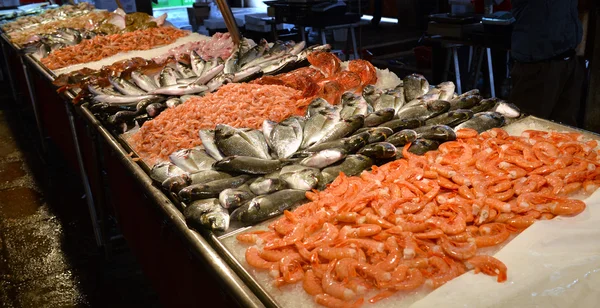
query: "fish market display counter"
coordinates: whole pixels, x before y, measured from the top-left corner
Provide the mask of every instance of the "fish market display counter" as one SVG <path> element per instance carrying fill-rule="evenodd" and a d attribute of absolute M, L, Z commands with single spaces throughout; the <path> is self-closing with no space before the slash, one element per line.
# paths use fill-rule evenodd
<path fill-rule="evenodd" d="M 99 246 L 110 247 L 110 241 L 106 224 L 106 217 L 112 215 L 116 216 L 121 231 L 146 274 L 159 294 L 161 302 L 167 307 L 200 306 L 209 301 L 214 305 L 253 307 L 282 307 L 313 306 L 317 303 L 332 306 L 339 306 L 340 300 L 324 294 L 322 289 L 314 298 L 304 291 L 310 287 L 299 283 L 286 283 L 294 280 L 291 271 L 279 276 L 286 269 L 280 268 L 269 271 L 257 270 L 255 260 L 250 260 L 256 251 L 241 243 L 238 236 L 247 231 L 255 233 L 246 233 L 252 241 L 259 241 L 252 236 L 269 232 L 269 225 L 276 220 L 280 220 L 283 209 L 276 210 L 275 215 L 260 213 L 261 217 L 251 217 L 260 214 L 250 212 L 249 208 L 237 216 L 235 223 L 222 225 L 213 227 L 214 231 L 201 227 L 194 230 L 189 227 L 189 215 L 184 215 L 184 209 L 192 208 L 192 203 L 187 208 L 182 201 L 186 195 L 181 193 L 166 192 L 165 185 L 157 185 L 150 166 L 135 153 L 124 135 L 119 134 L 105 126 L 92 110 L 92 106 L 87 100 L 80 104 L 74 104 L 78 92 L 69 90 L 57 95 L 55 86 L 51 83 L 58 77 L 32 55 L 24 54 L 3 35 L 2 46 L 7 66 L 9 69 L 14 93 L 25 93 L 24 101 L 28 107 L 25 111 L 31 113 L 38 127 L 42 149 L 50 145 L 57 146 L 75 170 L 79 171 L 86 193 L 86 197 L 95 234 Z M 508 104 L 495 99 L 483 99 L 473 92 L 459 96 L 454 93 L 455 85 L 447 82 L 431 88 L 422 76 L 414 75 L 408 76 L 402 81 L 396 77 L 392 79 L 393 86 L 383 87 L 378 95 L 386 95 L 384 99 L 371 101 L 371 95 L 378 90 L 373 80 L 367 72 L 367 82 L 362 83 L 364 76 L 349 70 L 336 72 L 345 78 L 344 82 L 352 82 L 353 75 L 357 75 L 359 86 L 369 87 L 369 93 L 363 91 L 363 96 L 353 94 L 357 101 L 343 101 L 344 106 L 336 109 L 329 105 L 326 99 L 320 98 L 314 99 L 318 104 L 307 105 L 309 121 L 319 115 L 319 120 L 338 119 L 329 127 L 323 126 L 322 130 L 326 129 L 333 131 L 332 127 L 339 122 L 345 124 L 337 126 L 345 134 L 338 136 L 331 142 L 338 141 L 362 128 L 367 130 L 357 133 L 353 140 L 361 145 L 353 145 L 343 149 L 350 153 L 348 157 L 367 157 L 370 164 L 351 175 L 357 175 L 376 159 L 383 161 L 380 168 L 374 168 L 363 180 L 372 180 L 381 185 L 382 181 L 372 176 L 383 169 L 387 162 L 396 163 L 398 158 L 403 157 L 408 159 L 416 154 L 423 154 L 444 142 L 456 139 L 458 132 L 449 126 L 462 125 L 479 114 L 478 118 L 485 122 L 486 128 L 481 131 L 494 127 L 502 126 L 510 135 L 519 135 L 528 130 L 576 132 L 592 144 L 600 139 L 595 134 L 571 128 L 533 117 L 521 117 L 517 114 L 505 124 L 504 114 L 511 118 L 512 107 Z M 508 281 L 501 285 L 487 275 L 475 275 L 471 272 L 460 275 L 451 281 L 445 281 L 442 286 L 432 291 L 421 288 L 414 292 L 394 293 L 389 289 L 380 294 L 373 288 L 366 290 L 356 286 L 356 292 L 365 292 L 365 299 L 377 297 L 382 300 L 368 306 L 377 307 L 399 306 L 404 307 L 429 307 L 440 304 L 445 298 L 452 299 L 444 305 L 453 306 L 482 307 L 482 299 L 487 300 L 492 293 L 494 302 L 486 302 L 489 306 L 498 307 L 519 305 L 517 299 L 526 301 L 531 306 L 549 306 L 558 296 L 561 300 L 578 297 L 579 307 L 586 306 L 597 301 L 598 294 L 589 290 L 596 290 L 599 284 L 596 270 L 600 264 L 600 242 L 600 231 L 593 226 L 600 218 L 597 208 L 600 204 L 599 193 L 594 193 L 586 199 L 587 208 L 581 215 L 570 218 L 559 217 L 550 221 L 542 221 L 527 229 L 504 246 L 492 246 L 486 253 L 501 255 L 509 267 Z M 343 162 L 347 153 L 329 148 L 324 148 L 300 157 L 302 166 L 311 166 L 323 175 L 331 164 L 315 158 L 317 153 L 328 150 L 327 154 L 338 154 L 338 161 Z M 320 141 L 332 135 L 319 135 L 321 130 L 317 129 L 316 120 L 309 126 L 312 131 L 308 134 L 298 118 L 291 115 L 284 120 L 290 119 L 288 132 L 293 132 L 294 141 L 306 142 L 301 137 L 298 141 L 297 131 Z M 277 61 L 261 67 L 261 73 L 278 72 L 281 67 L 300 59 L 297 55 L 304 48 L 303 44 L 295 54 L 285 54 L 291 50 L 280 46 L 287 62 Z M 405 230 L 400 226 L 391 226 L 390 222 L 380 220 L 371 212 L 365 211 L 364 217 L 374 229 L 381 231 L 380 225 L 395 232 L 397 236 L 403 236 Z M 265 193 L 255 193 L 252 198 L 270 196 L 288 190 L 306 196 L 305 192 L 317 186 L 315 184 L 308 189 L 300 189 L 308 182 L 288 183 L 290 189 L 278 188 Z M 340 64 L 339 60 L 332 59 L 333 55 L 319 52 L 315 58 L 321 56 L 325 59 L 324 63 L 336 63 L 341 67 L 350 67 L 354 65 L 362 65 L 362 72 L 369 71 L 370 64 L 360 60 L 350 63 Z M 299 142 L 291 151 L 287 148 L 270 145 L 265 141 L 265 148 L 256 150 L 265 150 L 267 157 L 274 146 L 283 153 L 279 157 L 290 157 L 301 148 Z M 248 174 L 238 176 L 248 178 L 257 174 L 265 175 L 275 173 L 265 171 L 267 167 L 254 165 L 246 168 Z M 405 183 L 405 190 L 399 193 L 412 194 L 411 189 L 435 192 L 440 192 L 430 187 L 425 180 L 420 188 Z M 331 287 L 334 283 L 326 283 L 327 276 L 332 274 L 331 264 L 338 266 L 336 262 L 332 262 L 322 276 L 323 284 L 318 284 L 317 289 Z M 273 245 L 296 247 L 300 256 L 303 243 L 294 242 L 295 246 L 290 245 L 281 238 L 276 238 L 282 242 L 269 243 Z M 322 192 L 313 191 L 312 200 L 321 193 L 326 194 L 343 180 L 345 176 L 341 176 L 329 188 Z M 458 221 L 461 214 L 455 205 L 445 212 L 449 216 Z M 213 140 L 212 144 L 206 141 L 206 154 L 210 151 L 208 146 L 215 145 L 217 154 L 225 148 Z M 410 131 L 399 136 L 413 141 L 394 140 L 395 144 L 388 138 L 404 131 Z M 371 252 L 375 255 L 384 249 L 383 242 L 377 242 Z M 240 129 L 236 134 L 244 133 L 250 139 L 244 138 L 247 142 L 252 143 L 255 137 L 246 131 Z M 339 172 L 337 172 L 326 181 L 321 178 L 318 184 L 334 182 Z M 161 86 L 162 90 L 176 91 L 178 96 L 182 93 L 180 88 Z M 354 123 L 350 119 L 360 118 L 360 125 L 347 128 L 346 123 Z M 347 287 L 337 296 L 357 295 Z M 424 124 L 435 126 L 438 130 L 418 131 L 418 127 L 428 127 Z M 411 267 L 410 277 L 422 275 L 420 271 Z M 366 245 L 371 242 L 354 239 L 354 245 Z M 290 268 L 294 256 L 282 255 L 281 261 L 290 260 Z M 232 74 L 231 81 L 238 77 L 245 80 L 252 79 L 245 76 Z M 490 142 L 484 144 L 492 149 L 495 145 L 498 152 L 501 146 Z M 293 213 L 285 215 L 284 219 L 294 220 L 297 214 Z M 315 212 L 327 214 L 325 208 L 332 208 L 330 204 Z M 405 242 L 404 258 L 410 254 L 410 250 Z M 494 204 L 500 209 L 506 212 L 506 204 Z M 253 221 L 252 226 L 239 226 L 239 221 L 246 223 Z M 319 255 L 313 255 L 312 260 L 319 266 Z M 280 285 L 273 283 L 272 274 L 282 279 L 277 281 Z M 351 222 L 352 217 L 335 219 L 340 221 Z M 371 74 L 383 74 L 380 70 L 373 68 Z M 419 100 L 427 95 L 436 97 L 430 100 Z M 340 113 L 347 113 L 348 118 L 341 121 Z M 303 145 L 305 150 L 321 144 Z M 393 252 L 393 245 L 386 242 L 386 248 Z M 501 272 L 492 272 L 487 274 L 496 275 L 501 280 Z M 430 252 L 434 257 L 438 248 L 432 247 Z M 200 130 L 200 136 L 206 137 L 209 132 Z M 277 179 L 282 165 L 276 165 Z M 477 217 L 485 221 L 489 217 L 482 214 Z M 370 144 L 383 143 L 384 139 L 389 145 L 378 144 L 368 148 Z M 406 117 L 396 120 L 391 120 L 399 114 Z M 310 68 L 302 68 L 297 71 L 310 72 Z M 279 266 L 279 262 L 268 262 L 260 265 L 269 265 L 273 263 Z M 216 88 L 221 87 L 222 83 L 210 84 Z M 475 132 L 474 138 L 480 135 L 472 128 L 469 133 Z M 248 169 L 265 167 L 258 172 Z M 392 280 L 384 275 L 381 282 Z M 273 75 L 263 80 L 277 80 Z M 193 78 L 200 78 L 202 74 L 192 74 Z M 327 99 L 344 99 L 333 95 Z M 176 163 L 172 162 L 169 166 L 180 168 Z M 556 223 L 561 232 L 552 229 Z M 350 253 L 358 253 L 351 245 Z M 538 275 L 543 275 L 537 279 L 526 279 Z M 377 260 L 374 256 L 369 255 L 370 261 Z M 457 184 L 445 183 L 447 188 Z M 344 194 L 351 189 L 347 189 L 337 193 Z M 332 116 L 332 112 L 338 112 L 337 118 Z M 185 90 L 197 90 L 192 87 L 186 87 Z M 584 257 L 574 259 L 573 254 Z M 264 159 L 281 163 L 281 160 Z M 367 99 L 372 110 L 368 111 Z M 327 261 L 338 257 L 326 257 Z M 193 186 L 186 182 L 185 188 Z M 314 272 L 323 267 L 314 267 Z M 227 66 L 216 63 L 216 67 Z M 245 87 L 252 87 L 256 85 L 241 85 Z M 194 53 L 188 53 L 193 60 Z M 226 159 L 220 159 L 221 166 Z M 448 261 L 438 258 L 444 264 Z M 398 171 L 405 172 L 409 167 Z M 423 193 L 412 198 L 422 197 Z M 289 200 L 280 200 L 283 204 Z M 458 264 L 458 262 L 451 262 L 447 264 Z M 404 86 L 397 86 L 403 81 Z M 393 257 L 390 262 L 397 262 Z M 467 289 L 471 294 L 464 294 Z M 263 47 L 268 43 L 262 41 Z M 256 77 L 255 70 L 251 75 Z M 122 98 L 127 95 L 116 95 Z M 219 204 L 218 209 L 224 211 Z M 462 294 L 460 298 L 454 294 Z M 299 76 L 295 81 L 302 80 Z M 261 203 L 257 204 L 260 211 Z M 297 228 L 292 224 L 293 231 Z M 191 68 L 198 70 L 192 64 Z M 209 167 L 214 169 L 214 163 Z M 593 169 L 588 164 L 587 169 Z M 512 210 L 509 205 L 508 213 Z M 398 278 L 401 283 L 405 280 Z M 18 94 L 14 98 L 21 98 Z M 445 171 L 439 169 L 440 174 Z M 311 59 L 315 62 L 320 59 Z M 451 106 L 449 101 L 456 105 Z M 406 149 L 400 153 L 401 148 Z M 209 196 L 214 197 L 214 192 Z M 344 273 L 336 273 L 340 276 Z"/>

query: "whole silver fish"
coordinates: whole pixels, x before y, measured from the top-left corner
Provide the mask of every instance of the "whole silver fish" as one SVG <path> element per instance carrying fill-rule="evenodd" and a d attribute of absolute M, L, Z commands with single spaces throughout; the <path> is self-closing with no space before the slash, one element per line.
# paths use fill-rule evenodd
<path fill-rule="evenodd" d="M 289 188 L 307 191 L 311 190 L 317 187 L 322 180 L 320 172 L 318 169 L 311 168 L 307 168 L 297 172 L 293 172 L 281 174 L 280 177 L 281 180 L 286 183 Z"/>
<path fill-rule="evenodd" d="M 322 98 L 316 98 L 310 103 L 307 109 L 307 113 L 306 118 L 310 118 L 314 116 L 320 111 L 333 107 L 329 102 Z"/>
<path fill-rule="evenodd" d="M 494 98 L 484 99 L 482 100 L 477 104 L 469 109 L 474 113 L 476 114 L 482 112 L 488 111 L 492 109 L 500 100 L 500 99 L 493 97 Z"/>
<path fill-rule="evenodd" d="M 173 108 L 183 103 L 181 99 L 176 97 L 171 97 L 173 98 L 169 98 L 165 103 L 166 104 L 168 108 Z"/>
<path fill-rule="evenodd" d="M 126 96 L 110 95 L 97 95 L 93 97 L 93 100 L 97 102 L 101 102 L 113 104 L 125 104 L 136 103 L 142 100 L 150 100 L 157 99 L 158 96 L 150 94 L 143 95 Z"/>
<path fill-rule="evenodd" d="M 268 174 L 280 169 L 284 165 L 280 160 L 265 159 L 245 156 L 230 156 L 224 158 L 221 160 L 214 163 L 213 166 L 214 170 L 229 172 L 253 174 Z"/>
<path fill-rule="evenodd" d="M 219 150 L 216 144 L 215 137 L 215 131 L 213 130 L 206 129 L 202 129 L 200 130 L 199 131 L 199 136 L 201 140 L 206 152 L 213 158 L 216 160 L 220 160 L 224 157 Z"/>
<path fill-rule="evenodd" d="M 184 170 L 173 164 L 169 162 L 165 162 L 154 165 L 150 173 L 150 177 L 157 182 L 160 183 L 164 182 L 167 179 L 171 177 L 179 176 L 186 173 Z"/>
<path fill-rule="evenodd" d="M 379 100 L 380 100 L 383 93 L 382 91 L 377 88 L 373 85 L 367 85 L 363 90 L 362 94 L 366 101 L 374 108 L 379 104 Z M 384 108 L 379 108 L 382 109 Z"/>
<path fill-rule="evenodd" d="M 429 84 L 425 77 L 421 75 L 417 74 L 412 74 L 407 76 L 403 80 L 403 84 L 405 95 L 406 102 L 409 102 L 429 92 Z"/>
<path fill-rule="evenodd" d="M 443 125 L 447 125 L 452 127 L 457 125 L 472 118 L 474 114 L 471 110 L 467 109 L 458 109 L 449 111 L 438 116 L 427 120 L 425 122 L 426 125 L 436 125 L 434 124 Z"/>
<path fill-rule="evenodd" d="M 131 71 L 131 78 L 136 85 L 143 90 L 147 92 L 149 92 L 159 87 L 154 83 L 154 82 L 152 78 L 137 71 L 133 71 L 132 73 Z"/>
<path fill-rule="evenodd" d="M 190 53 L 190 62 L 193 73 L 197 76 L 201 76 L 204 70 L 206 63 L 197 53 L 194 49 Z"/>
<path fill-rule="evenodd" d="M 247 224 L 254 224 L 282 214 L 284 210 L 288 210 L 297 205 L 306 201 L 305 190 L 285 189 L 266 195 L 258 196 L 254 198 L 234 211 L 231 216 L 234 219 Z"/>
<path fill-rule="evenodd" d="M 338 148 L 343 150 L 348 153 L 353 153 L 366 145 L 369 139 L 370 135 L 368 132 L 358 134 L 348 137 L 344 138 L 327 142 L 320 143 L 312 146 L 302 152 L 311 153 L 317 152 L 322 150 Z"/>
<path fill-rule="evenodd" d="M 495 127 L 502 127 L 505 123 L 505 119 L 503 115 L 497 112 L 482 112 L 474 115 L 471 119 L 456 126 L 454 130 L 459 130 L 463 128 L 469 128 L 474 129 L 478 132 L 481 133 Z"/>
<path fill-rule="evenodd" d="M 232 81 L 235 82 L 243 82 L 248 81 L 254 79 L 260 75 L 262 74 L 262 68 L 259 66 L 252 66 L 254 67 L 249 67 L 242 70 L 240 70 L 234 73 L 234 77 Z"/>
<path fill-rule="evenodd" d="M 301 148 L 305 148 L 310 146 L 316 143 L 322 139 L 328 132 L 334 128 L 336 124 L 340 121 L 340 117 L 339 110 L 331 107 L 324 110 L 320 110 L 313 116 L 308 119 L 305 124 L 303 136 L 303 140 Z"/>
<path fill-rule="evenodd" d="M 161 186 L 165 190 L 170 193 L 172 193 L 176 194 L 182 189 L 190 185 L 191 185 L 191 179 L 189 175 L 185 174 L 175 177 L 171 177 L 162 182 Z"/>
<path fill-rule="evenodd" d="M 394 131 L 391 128 L 383 126 L 379 126 L 381 127 L 377 127 L 365 128 L 361 129 L 356 132 L 355 135 L 366 133 L 368 134 L 367 144 L 371 143 L 384 141 L 386 138 L 393 134 Z"/>
<path fill-rule="evenodd" d="M 227 173 L 213 170 L 204 170 L 196 173 L 191 174 L 190 177 L 191 181 L 190 185 L 201 184 L 203 184 L 214 181 L 233 177 Z"/>
<path fill-rule="evenodd" d="M 393 108 L 386 108 L 368 114 L 365 118 L 363 126 L 368 127 L 374 127 L 389 121 L 392 120 L 396 113 L 396 110 Z"/>
<path fill-rule="evenodd" d="M 174 95 L 181 96 L 181 95 L 192 94 L 200 93 L 208 90 L 208 87 L 204 85 L 192 84 L 183 85 L 181 84 L 176 84 L 170 86 L 162 87 L 151 91 L 150 94 Z"/>
<path fill-rule="evenodd" d="M 195 223 L 200 223 L 200 217 L 205 214 L 211 212 L 218 210 L 221 206 L 218 199 L 214 198 L 210 198 L 208 199 L 196 200 L 190 204 L 184 209 L 183 213 L 187 223 L 190 224 L 190 222 Z"/>
<path fill-rule="evenodd" d="M 165 66 L 158 76 L 160 77 L 158 77 L 159 83 L 158 81 L 158 86 L 162 87 L 166 87 L 174 85 L 178 84 L 177 83 L 177 81 L 180 77 L 174 68 L 170 66 Z"/>
<path fill-rule="evenodd" d="M 179 73 L 182 77 L 183 78 L 187 78 L 196 77 L 197 75 L 193 72 L 192 68 L 180 62 L 176 62 L 175 65 L 175 67 Z"/>
<path fill-rule="evenodd" d="M 418 134 L 418 138 L 428 139 L 433 140 L 444 141 L 442 142 L 456 140 L 456 135 L 453 129 L 446 125 L 433 125 L 429 126 L 424 126 L 413 129 Z"/>
<path fill-rule="evenodd" d="M 203 199 L 218 197 L 219 193 L 223 190 L 229 188 L 236 188 L 242 185 L 251 178 L 247 175 L 240 175 L 240 176 L 222 179 L 213 181 L 203 184 L 195 184 L 187 187 L 181 190 L 178 195 L 181 201 L 188 203 L 192 201 Z"/>
<path fill-rule="evenodd" d="M 520 110 L 515 104 L 509 103 L 503 100 L 499 100 L 494 107 L 493 107 L 489 110 L 495 112 L 502 114 L 504 117 L 509 118 L 517 118 L 521 115 L 521 111 Z"/>
<path fill-rule="evenodd" d="M 199 168 L 196 164 L 192 158 L 190 153 L 193 149 L 182 149 L 184 150 L 179 150 L 169 155 L 169 159 L 172 163 L 189 173 L 195 173 L 201 170 Z"/>
<path fill-rule="evenodd" d="M 413 106 L 406 108 L 401 109 L 395 116 L 399 119 L 418 119 L 424 121 L 434 117 L 448 111 L 450 107 L 450 103 L 446 101 L 440 100 L 437 100 L 428 102 L 424 105 L 419 105 Z"/>
<path fill-rule="evenodd" d="M 481 96 L 477 95 L 472 95 L 464 96 L 462 95 L 458 97 L 449 101 L 451 105 L 450 110 L 464 109 L 468 109 L 473 107 L 477 105 L 481 102 L 482 98 Z"/>
<path fill-rule="evenodd" d="M 350 117 L 346 119 L 340 121 L 333 126 L 315 145 L 323 142 L 327 142 L 343 138 L 353 133 L 363 126 L 364 122 L 364 117 L 361 113 Z"/>
<path fill-rule="evenodd" d="M 260 177 L 250 184 L 249 188 L 252 193 L 256 195 L 262 195 L 271 193 L 280 190 L 287 188 L 286 183 L 278 179 Z"/>
<path fill-rule="evenodd" d="M 301 125 L 296 118 L 289 118 L 273 127 L 270 138 L 272 147 L 279 158 L 288 158 L 299 149 L 303 139 L 303 130 Z"/>
<path fill-rule="evenodd" d="M 234 75 L 230 74 L 222 74 L 218 76 L 217 76 L 212 79 L 206 84 L 208 88 L 208 92 L 212 92 L 219 88 L 223 85 L 232 82 Z"/>
<path fill-rule="evenodd" d="M 138 95 L 143 95 L 147 94 L 146 92 L 136 86 L 132 83 L 126 80 L 119 77 L 113 76 L 109 76 L 109 81 L 117 91 L 121 92 L 122 94 L 131 96 Z"/>
<path fill-rule="evenodd" d="M 222 207 L 228 209 L 234 209 L 239 207 L 248 201 L 255 197 L 255 196 L 248 188 L 244 189 L 242 187 L 238 188 L 231 188 L 223 190 L 219 195 L 219 201 Z"/>
<path fill-rule="evenodd" d="M 448 101 L 451 100 L 454 94 L 455 90 L 455 84 L 451 81 L 447 81 L 439 84 L 434 88 L 440 91 L 439 99 Z"/>
<path fill-rule="evenodd" d="M 387 142 L 379 142 L 375 143 L 369 144 L 359 150 L 357 154 L 363 155 L 375 159 L 383 159 L 395 157 L 397 152 L 397 148 L 391 143 Z"/>
<path fill-rule="evenodd" d="M 322 181 L 319 186 L 319 189 L 323 189 L 325 185 L 333 182 L 339 175 L 341 171 L 347 176 L 354 176 L 359 174 L 363 171 L 369 169 L 373 164 L 372 159 L 363 155 L 355 154 L 357 155 L 349 155 L 339 164 L 332 166 L 326 168 L 321 171 L 322 177 Z"/>
<path fill-rule="evenodd" d="M 244 131 L 254 146 L 259 149 L 262 150 L 262 157 L 269 159 L 271 158 L 269 147 L 269 146 L 263 134 L 260 130 L 251 129 L 251 130 Z"/>
<path fill-rule="evenodd" d="M 262 64 L 258 66 L 262 67 L 262 72 L 267 75 L 271 75 L 276 74 L 281 71 L 289 65 L 292 64 L 296 63 L 298 59 L 298 57 L 294 55 L 286 55 L 279 60 L 269 64 L 270 65 L 264 65 Z"/>
<path fill-rule="evenodd" d="M 226 156 L 246 156 L 266 159 L 270 159 L 270 156 L 266 156 L 262 148 L 256 146 L 255 142 L 247 133 L 242 130 L 234 128 L 228 125 L 222 124 L 217 124 L 215 131 L 215 138 L 216 144 L 221 153 L 222 153 Z"/>
<path fill-rule="evenodd" d="M 316 168 L 321 169 L 333 164 L 343 159 L 347 155 L 343 149 L 325 149 L 327 150 L 322 150 L 318 152 L 314 153 L 300 161 L 300 164 L 304 166 Z"/>
<path fill-rule="evenodd" d="M 342 98 L 342 104 L 343 108 L 340 112 L 341 119 L 347 119 L 355 115 L 362 115 L 366 116 L 368 113 L 370 108 L 368 107 L 370 106 L 362 96 L 357 96 L 350 93 L 353 97 L 346 97 L 346 99 Z"/>
<path fill-rule="evenodd" d="M 201 220 L 200 221 L 202 225 L 211 230 L 218 231 L 225 231 L 229 228 L 230 220 L 230 216 L 227 210 L 221 207 L 214 211 L 212 211 L 201 216 Z"/>

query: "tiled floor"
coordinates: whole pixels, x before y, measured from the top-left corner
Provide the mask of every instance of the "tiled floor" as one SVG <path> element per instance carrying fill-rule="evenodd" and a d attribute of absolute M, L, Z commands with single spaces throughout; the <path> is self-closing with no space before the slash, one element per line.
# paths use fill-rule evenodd
<path fill-rule="evenodd" d="M 69 172 L 65 162 L 53 150 L 47 158 L 48 164 L 43 165 L 36 155 L 29 136 L 34 136 L 27 129 L 15 108 L 7 108 L 7 97 L 1 97 L 0 102 L 0 308 L 13 307 L 158 307 L 158 299 L 124 242 L 116 244 L 110 260 L 106 260 L 103 253 L 96 248 L 83 196 L 83 192 L 76 174 Z"/>

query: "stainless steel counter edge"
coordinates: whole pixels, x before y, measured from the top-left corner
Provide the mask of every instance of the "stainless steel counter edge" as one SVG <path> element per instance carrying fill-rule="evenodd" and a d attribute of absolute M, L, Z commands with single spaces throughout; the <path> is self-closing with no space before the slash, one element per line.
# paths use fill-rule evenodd
<path fill-rule="evenodd" d="M 264 305 L 229 266 L 225 262 L 221 257 L 205 239 L 198 233 L 188 228 L 182 214 L 161 191 L 152 185 L 152 181 L 146 173 L 128 155 L 123 149 L 117 140 L 106 130 L 89 110 L 84 107 L 79 107 L 81 112 L 107 142 L 112 150 L 116 152 L 119 159 L 133 175 L 149 196 L 159 207 L 169 219 L 182 238 L 192 246 L 191 250 L 197 257 L 202 259 L 207 262 L 210 266 L 235 296 L 236 299 L 245 307 L 264 307 Z"/>

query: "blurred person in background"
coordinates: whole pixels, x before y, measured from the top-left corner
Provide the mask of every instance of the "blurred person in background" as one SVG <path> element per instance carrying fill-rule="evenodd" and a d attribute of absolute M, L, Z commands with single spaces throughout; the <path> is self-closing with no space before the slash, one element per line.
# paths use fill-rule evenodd
<path fill-rule="evenodd" d="M 581 108 L 581 97 L 584 79 L 584 64 L 576 55 L 575 50 L 582 39 L 583 30 L 578 14 L 578 0 L 512 0 L 512 14 L 516 20 L 512 31 L 511 54 L 515 61 L 511 72 L 512 82 L 512 89 L 509 101 L 520 107 L 525 113 L 573 126 L 578 126 L 578 113 Z"/>

